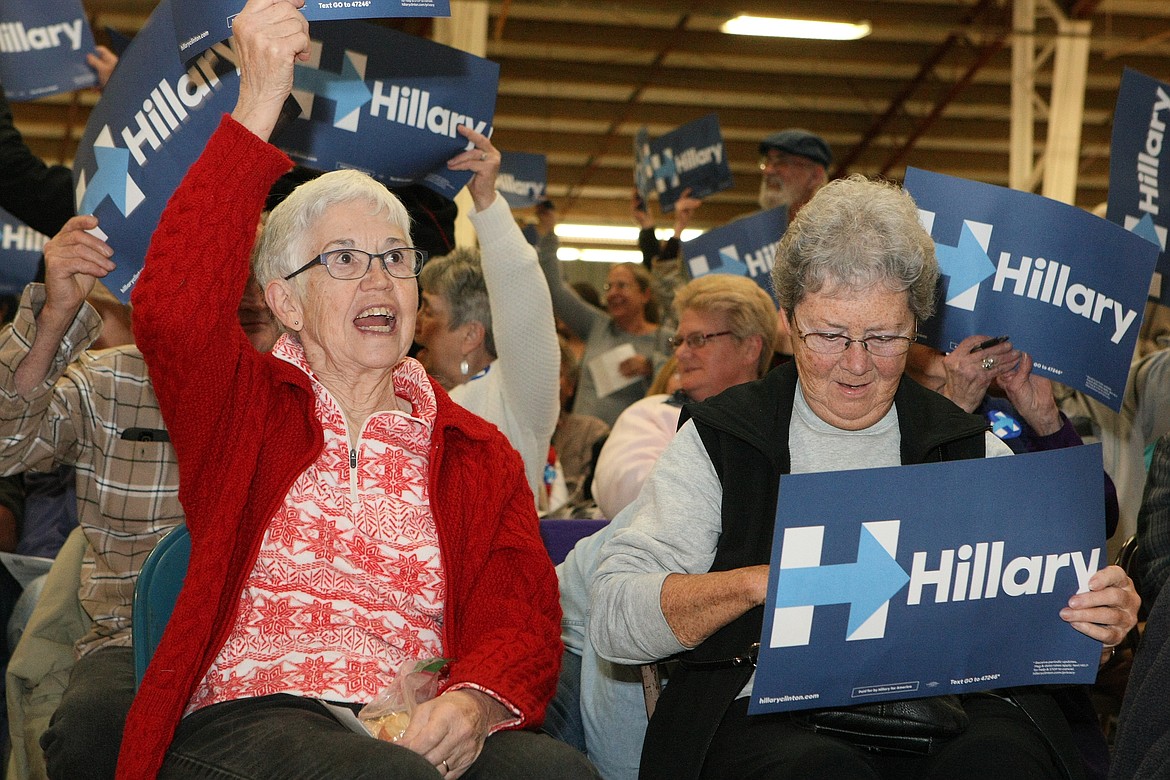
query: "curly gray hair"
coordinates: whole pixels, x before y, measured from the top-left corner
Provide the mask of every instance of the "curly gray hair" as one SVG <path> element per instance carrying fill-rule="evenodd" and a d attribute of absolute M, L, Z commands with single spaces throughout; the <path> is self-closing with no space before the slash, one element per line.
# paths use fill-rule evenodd
<path fill-rule="evenodd" d="M 772 274 L 777 299 L 791 321 L 794 309 L 807 294 L 840 285 L 859 291 L 878 283 L 895 292 L 907 292 L 909 309 L 920 323 L 933 315 L 939 270 L 932 239 L 919 221 L 918 210 L 911 196 L 897 185 L 856 175 L 828 183 L 800 210 L 780 242 Z"/>

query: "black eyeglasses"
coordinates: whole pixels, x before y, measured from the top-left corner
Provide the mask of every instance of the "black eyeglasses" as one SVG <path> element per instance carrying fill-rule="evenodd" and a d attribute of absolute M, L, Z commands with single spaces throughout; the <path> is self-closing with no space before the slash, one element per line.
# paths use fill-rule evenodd
<path fill-rule="evenodd" d="M 701 348 L 706 344 L 709 339 L 727 335 L 731 335 L 734 331 L 727 330 L 719 332 L 705 334 L 691 333 L 684 337 L 676 336 L 669 339 L 668 342 L 676 349 L 684 344 L 693 350 Z"/>
<path fill-rule="evenodd" d="M 380 253 L 370 253 L 359 249 L 347 248 L 332 250 L 323 253 L 283 278 L 289 280 L 318 264 L 322 265 L 333 278 L 341 280 L 354 280 L 363 278 L 371 266 L 374 258 L 378 258 L 389 275 L 396 278 L 404 279 L 416 277 L 429 254 L 424 250 L 412 247 L 399 247 Z"/>
<path fill-rule="evenodd" d="M 909 336 L 895 335 L 874 335 L 859 339 L 850 338 L 844 334 L 827 332 L 813 332 L 803 333 L 798 330 L 797 335 L 811 351 L 821 354 L 841 354 L 847 351 L 850 344 L 858 343 L 872 355 L 882 357 L 895 357 L 907 353 L 911 344 L 918 340 L 917 333 Z"/>

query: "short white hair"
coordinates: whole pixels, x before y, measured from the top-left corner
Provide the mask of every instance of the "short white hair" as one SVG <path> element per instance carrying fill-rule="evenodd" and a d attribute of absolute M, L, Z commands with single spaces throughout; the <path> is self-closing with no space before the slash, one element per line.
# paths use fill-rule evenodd
<path fill-rule="evenodd" d="M 330 207 L 341 204 L 366 205 L 369 215 L 376 216 L 385 213 L 389 223 L 401 229 L 406 242 L 410 244 L 410 216 L 401 201 L 383 185 L 365 173 L 349 169 L 329 172 L 300 185 L 271 212 L 256 244 L 252 262 L 255 276 L 263 289 L 273 280 L 287 276 L 310 260 L 310 250 L 306 247 L 307 237 L 315 224 Z"/>

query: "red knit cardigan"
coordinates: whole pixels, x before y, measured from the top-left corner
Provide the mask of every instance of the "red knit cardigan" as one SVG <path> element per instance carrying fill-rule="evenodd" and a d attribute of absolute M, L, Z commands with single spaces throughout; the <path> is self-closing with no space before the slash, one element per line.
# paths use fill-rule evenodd
<path fill-rule="evenodd" d="M 245 579 L 253 567 L 266 526 L 295 480 L 318 456 L 324 443 L 309 377 L 296 367 L 253 349 L 238 324 L 236 309 L 244 289 L 255 226 L 271 184 L 292 165 L 287 157 L 226 116 L 167 206 L 151 242 L 145 269 L 133 292 L 135 338 L 144 355 L 180 465 L 180 496 L 193 542 L 189 570 L 173 614 L 129 713 L 118 764 L 118 778 L 152 778 L 157 774 L 186 704 L 230 633 Z M 536 727 L 555 688 L 561 655 L 560 614 L 555 573 L 540 539 L 534 504 L 520 457 L 496 428 L 453 403 L 436 384 L 437 416 L 430 452 L 430 492 L 447 584 L 443 630 L 443 650 L 452 661 L 448 686 L 465 683 L 493 691 L 518 713 L 517 727 Z"/>

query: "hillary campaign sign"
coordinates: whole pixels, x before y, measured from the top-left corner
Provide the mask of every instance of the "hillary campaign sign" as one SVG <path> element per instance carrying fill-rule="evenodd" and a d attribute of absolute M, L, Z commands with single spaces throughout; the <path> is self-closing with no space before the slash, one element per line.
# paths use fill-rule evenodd
<path fill-rule="evenodd" d="M 34 280 L 47 237 L 37 232 L 6 211 L 0 208 L 0 294 L 9 295 L 20 295 L 24 287 Z"/>
<path fill-rule="evenodd" d="M 1090 576 L 1104 565 L 1104 504 L 1100 444 L 1015 456 L 888 468 L 782 476 L 780 486 L 763 629 L 749 713 L 842 706 L 975 691 L 1019 685 L 1092 683 L 1102 646 L 1059 618 L 1071 595 L 1087 590 Z"/>
<path fill-rule="evenodd" d="M 10 101 L 19 102 L 96 85 L 96 73 L 86 64 L 86 55 L 95 50 L 95 42 L 84 11 L 79 0 L 6 0 L 0 7 L 0 81 Z"/>
<path fill-rule="evenodd" d="M 922 223 L 933 238 L 942 275 L 936 316 L 920 327 L 927 343 L 949 353 L 962 339 L 973 334 L 1010 334 L 1014 346 L 1033 356 L 1035 372 L 1085 392 L 1119 411 L 1158 249 L 1149 241 L 1080 209 L 1041 196 L 909 168 L 904 185 L 917 202 Z"/>
<path fill-rule="evenodd" d="M 447 172 L 446 161 L 468 145 L 455 129 L 461 123 L 489 133 L 499 67 L 450 48 L 358 22 L 320 23 L 311 27 L 312 59 L 294 69 L 294 97 L 299 113 L 272 140 L 295 159 L 320 170 L 347 167 L 363 169 L 390 185 L 421 182 L 451 198 L 472 174 Z M 98 215 L 100 232 L 113 248 L 117 269 L 104 281 L 114 294 L 125 302 L 142 266 L 149 240 L 166 203 L 220 121 L 234 106 L 239 90 L 238 56 L 232 39 L 216 44 L 185 66 L 173 44 L 173 24 L 168 3 L 164 0 L 130 45 L 91 115 L 74 161 L 77 211 Z"/>
<path fill-rule="evenodd" d="M 74 159 L 75 201 L 78 213 L 95 214 L 100 222 L 96 232 L 113 247 L 116 269 L 102 281 L 122 302 L 129 302 L 130 290 L 142 268 L 149 241 L 167 201 L 192 162 L 198 157 L 224 112 L 231 112 L 238 96 L 237 58 L 230 42 L 218 44 L 186 68 L 174 46 L 169 0 L 162 1 L 126 50 L 91 114 Z"/>
<path fill-rule="evenodd" d="M 771 295 L 773 291 L 771 273 L 778 245 L 787 225 L 787 207 L 778 207 L 740 218 L 682 244 L 682 250 L 688 272 L 692 279 L 711 273 L 735 274 L 749 277 Z"/>
<path fill-rule="evenodd" d="M 716 114 L 710 114 L 679 127 L 655 140 L 650 140 L 644 129 L 640 131 L 636 143 L 636 182 L 643 198 L 647 200 L 652 192 L 657 192 L 661 212 L 670 212 L 683 191 L 690 188 L 692 197 L 701 198 L 732 187 L 733 181 L 729 165 L 726 160 L 724 143 Z"/>
<path fill-rule="evenodd" d="M 507 151 L 502 154 L 500 169 L 496 182 L 496 188 L 512 209 L 532 206 L 545 197 L 547 185 L 547 159 L 545 155 L 539 154 Z"/>
<path fill-rule="evenodd" d="M 1170 255 L 1167 251 L 1167 235 L 1170 226 L 1170 147 L 1166 140 L 1167 126 L 1170 121 L 1170 85 L 1130 69 L 1125 69 L 1116 103 L 1111 144 L 1109 193 L 1106 218 L 1154 244 L 1160 252 L 1150 296 L 1165 305 L 1170 305 Z"/>
<path fill-rule="evenodd" d="M 490 137 L 499 80 L 499 65 L 456 49 L 404 33 L 359 22 L 311 24 L 311 60 L 295 67 L 293 96 L 300 107 L 300 115 L 282 130 L 274 142 L 299 163 L 317 169 L 356 168 L 391 186 L 421 183 L 452 200 L 474 174 L 447 170 L 447 161 L 472 145 L 456 130 L 462 124 Z"/>
<path fill-rule="evenodd" d="M 175 37 L 182 60 L 187 61 L 232 35 L 232 22 L 246 4 L 245 0 L 187 0 L 172 4 Z M 301 12 L 309 22 L 394 17 L 450 17 L 450 0 L 306 0 Z"/>

